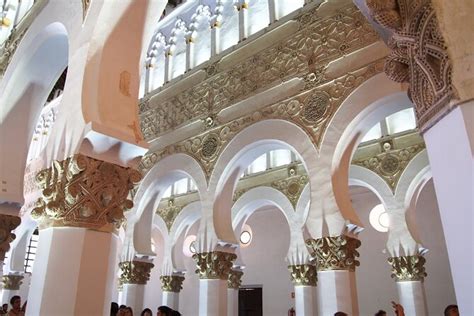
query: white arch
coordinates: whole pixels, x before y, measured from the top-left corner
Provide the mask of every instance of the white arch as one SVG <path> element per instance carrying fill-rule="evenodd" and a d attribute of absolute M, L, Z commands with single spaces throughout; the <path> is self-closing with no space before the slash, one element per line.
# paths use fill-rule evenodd
<path fill-rule="evenodd" d="M 351 165 L 349 172 L 349 186 L 353 185 L 358 186 L 362 186 L 370 190 L 378 197 L 381 202 L 385 204 L 384 202 L 394 198 L 394 195 L 391 190 L 387 183 L 377 174 L 371 170 L 361 166 L 355 165 Z"/>

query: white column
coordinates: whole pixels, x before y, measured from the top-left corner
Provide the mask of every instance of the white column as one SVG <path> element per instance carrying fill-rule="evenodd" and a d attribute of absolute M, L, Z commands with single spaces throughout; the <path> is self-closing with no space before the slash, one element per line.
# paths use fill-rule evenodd
<path fill-rule="evenodd" d="M 182 288 L 183 281 L 185 280 L 183 273 L 176 274 L 167 276 L 165 275 L 160 277 L 161 282 L 162 296 L 162 304 L 176 310 L 179 310 L 179 294 Z"/>
<path fill-rule="evenodd" d="M 277 5 L 276 0 L 268 0 L 269 16 L 269 24 L 271 24 L 276 21 L 279 17 L 277 15 Z"/>
<path fill-rule="evenodd" d="M 41 230 L 41 237 L 39 241 L 28 301 L 27 315 L 105 315 L 110 313 L 111 296 L 114 277 L 114 265 L 116 254 L 117 237 L 115 234 L 90 230 L 85 228 L 59 227 L 54 227 Z"/>
<path fill-rule="evenodd" d="M 227 301 L 227 316 L 238 316 L 239 314 L 238 299 L 239 293 L 239 289 L 229 288 L 227 290 L 228 303 Z"/>
<path fill-rule="evenodd" d="M 195 62 L 194 57 L 194 46 L 193 39 L 191 35 L 187 35 L 186 38 L 186 59 L 185 72 L 189 71 L 190 69 L 194 67 Z"/>
<path fill-rule="evenodd" d="M 171 79 L 171 70 L 173 59 L 172 61 L 173 56 L 172 56 L 170 51 L 168 50 L 169 51 L 165 52 L 165 60 L 164 79 L 164 83 L 166 83 L 170 81 Z"/>
<path fill-rule="evenodd" d="M 143 309 L 145 286 L 144 284 L 123 284 L 122 295 L 122 302 L 124 305 L 132 307 L 134 312 L 141 312 Z"/>
<path fill-rule="evenodd" d="M 179 310 L 179 292 L 163 291 L 162 294 L 162 305 L 168 306 L 169 307 L 175 310 Z"/>
<path fill-rule="evenodd" d="M 403 307 L 406 315 L 420 316 L 424 316 L 428 315 L 427 310 L 426 301 L 426 297 L 423 282 L 419 281 L 404 281 L 400 282 L 396 282 L 397 286 L 397 290 L 399 298 L 400 303 Z"/>
<path fill-rule="evenodd" d="M 295 286 L 295 310 L 297 316 L 308 316 L 316 314 L 316 310 L 315 297 L 316 287 L 312 286 L 305 286 L 299 285 L 301 286 Z"/>
<path fill-rule="evenodd" d="M 474 100 L 460 105 L 444 117 L 432 127 L 426 131 L 423 136 L 426 144 L 444 232 L 457 300 L 461 314 L 470 315 L 474 312 L 474 301 L 472 295 L 474 252 L 473 244 L 474 236 L 474 196 L 473 192 L 474 182 L 473 154 L 474 150 Z"/>
<path fill-rule="evenodd" d="M 220 43 L 220 39 L 219 35 L 220 31 L 219 23 L 217 20 L 212 27 L 211 30 L 211 57 L 216 55 L 220 53 L 221 52 Z"/>
<path fill-rule="evenodd" d="M 219 316 L 226 315 L 227 311 L 227 280 L 215 279 L 199 279 L 199 316 Z"/>
<path fill-rule="evenodd" d="M 145 260 L 141 259 L 121 262 L 119 264 L 121 272 L 120 280 L 122 283 L 122 294 L 121 299 L 124 304 L 131 307 L 135 311 L 139 311 L 143 310 L 145 286 L 150 277 L 151 270 L 154 266 L 152 262 L 149 259 Z"/>
<path fill-rule="evenodd" d="M 318 284 L 317 288 L 318 308 L 318 315 L 333 315 L 336 311 L 341 311 L 354 316 L 359 315 L 357 293 L 355 279 L 355 272 L 346 270 L 330 270 L 326 271 L 318 271 Z"/>
<path fill-rule="evenodd" d="M 248 21 L 247 12 L 247 5 L 245 1 L 246 0 L 240 0 L 238 4 L 237 3 L 238 8 L 239 32 L 239 41 L 241 41 L 248 37 L 247 25 Z"/>

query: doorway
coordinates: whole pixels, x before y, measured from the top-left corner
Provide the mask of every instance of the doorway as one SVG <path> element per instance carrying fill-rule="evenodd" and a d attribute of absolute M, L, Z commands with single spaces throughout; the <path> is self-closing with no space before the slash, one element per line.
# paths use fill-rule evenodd
<path fill-rule="evenodd" d="M 247 286 L 239 288 L 239 316 L 263 316 L 262 291 L 262 285 L 256 286 Z"/>

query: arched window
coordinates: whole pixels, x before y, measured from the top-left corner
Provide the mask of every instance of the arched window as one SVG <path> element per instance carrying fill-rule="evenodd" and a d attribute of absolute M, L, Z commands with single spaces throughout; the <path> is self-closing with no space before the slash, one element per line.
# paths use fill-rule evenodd
<path fill-rule="evenodd" d="M 180 19 L 178 19 L 171 33 L 170 42 L 170 52 L 172 60 L 170 70 L 170 79 L 175 78 L 185 73 L 186 69 L 186 59 L 187 47 L 186 38 L 188 35 L 188 31 L 184 21 Z"/>
<path fill-rule="evenodd" d="M 211 15 L 210 8 L 207 6 L 199 5 L 195 13 L 192 18 L 192 22 L 190 28 L 192 32 L 192 41 L 193 49 L 192 56 L 193 60 L 192 63 L 192 67 L 196 66 L 210 59 L 211 53 L 211 32 L 210 23 Z"/>
<path fill-rule="evenodd" d="M 217 53 L 221 52 L 234 45 L 238 43 L 239 39 L 239 21 L 238 12 L 234 5 L 233 0 L 221 0 L 217 2 L 216 11 L 216 22 L 219 28 L 218 45 Z"/>
<path fill-rule="evenodd" d="M 248 17 L 246 25 L 247 31 L 247 35 L 249 36 L 259 31 L 268 26 L 270 22 L 269 17 L 269 11 L 268 0 L 248 0 L 247 5 L 247 17 Z"/>

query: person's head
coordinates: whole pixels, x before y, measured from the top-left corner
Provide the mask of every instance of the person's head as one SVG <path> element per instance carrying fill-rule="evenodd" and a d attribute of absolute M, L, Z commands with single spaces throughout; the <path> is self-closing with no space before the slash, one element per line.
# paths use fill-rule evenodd
<path fill-rule="evenodd" d="M 119 308 L 118 304 L 116 302 L 112 302 L 111 304 L 110 315 L 112 316 L 116 316 Z"/>
<path fill-rule="evenodd" d="M 450 305 L 445 308 L 444 313 L 445 316 L 457 316 L 461 315 L 459 313 L 458 306 L 456 305 Z"/>
<path fill-rule="evenodd" d="M 149 308 L 145 308 L 141 313 L 140 316 L 153 316 L 152 312 Z"/>
<path fill-rule="evenodd" d="M 374 315 L 377 316 L 387 316 L 387 313 L 385 311 L 381 310 L 380 310 Z"/>
<path fill-rule="evenodd" d="M 4 311 L 8 311 L 8 304 L 6 303 L 5 302 L 2 306 L 2 310 Z"/>
<path fill-rule="evenodd" d="M 126 307 L 124 310 L 124 316 L 133 316 L 133 311 L 131 307 Z"/>
<path fill-rule="evenodd" d="M 21 308 L 21 300 L 20 296 L 16 295 L 10 299 L 10 303 L 12 307 L 12 309 L 17 310 L 19 311 Z"/>
<path fill-rule="evenodd" d="M 340 312 L 337 312 L 333 315 L 336 316 L 348 316 L 346 313 L 342 312 L 338 311 Z"/>
<path fill-rule="evenodd" d="M 118 308 L 117 316 L 125 316 L 126 314 L 125 315 L 127 307 L 124 305 L 120 305 L 119 310 Z"/>
<path fill-rule="evenodd" d="M 180 315 L 182 314 L 177 311 L 173 310 L 171 313 L 171 316 L 182 316 Z"/>
<path fill-rule="evenodd" d="M 173 310 L 170 308 L 166 306 L 160 306 L 159 308 L 158 306 L 157 316 L 171 316 L 171 314 Z"/>

